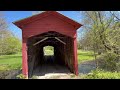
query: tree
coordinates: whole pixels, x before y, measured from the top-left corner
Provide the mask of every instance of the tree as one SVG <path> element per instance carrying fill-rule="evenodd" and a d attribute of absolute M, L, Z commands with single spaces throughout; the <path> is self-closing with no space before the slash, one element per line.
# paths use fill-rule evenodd
<path fill-rule="evenodd" d="M 13 34 L 9 29 L 8 31 L 8 26 L 7 22 L 4 17 L 4 13 L 2 12 L 0 12 L 0 55 L 7 54 L 11 54 L 16 53 L 21 50 L 21 41 L 13 35 Z"/>
<path fill-rule="evenodd" d="M 114 52 L 114 53 L 118 54 L 120 45 L 119 43 L 120 41 L 120 30 L 119 26 L 120 24 L 118 16 L 118 13 L 117 15 L 112 13 L 112 15 L 110 12 L 106 11 L 83 11 L 82 14 L 83 14 L 83 18 L 84 28 L 86 31 L 84 36 L 82 40 L 83 44 L 84 44 L 83 46 L 91 48 L 94 52 L 95 60 L 96 58 L 96 53 L 98 53 L 102 51 L 104 53 L 110 52 Z"/>
<path fill-rule="evenodd" d="M 12 37 L 14 36 L 6 38 L 4 40 L 4 46 L 2 47 L 4 51 L 3 50 L 3 54 L 14 54 L 20 52 L 21 52 L 21 44 L 20 40 L 16 37 Z"/>
<path fill-rule="evenodd" d="M 7 29 L 8 29 L 7 26 L 8 28 L 7 23 L 4 17 L 3 12 L 0 12 L 0 53 L 4 52 L 3 51 L 3 47 L 4 43 L 3 42 L 5 37 L 9 36 L 10 34 Z"/>
<path fill-rule="evenodd" d="M 112 50 L 114 46 L 113 44 L 112 46 L 112 44 L 109 37 L 111 37 L 111 34 L 112 32 L 119 32 L 118 30 L 120 29 L 118 28 L 117 28 L 119 24 L 119 22 L 116 23 L 115 20 L 115 16 L 111 15 L 110 14 L 109 12 L 101 11 L 89 11 L 91 12 L 85 11 L 84 13 L 83 11 L 85 18 L 86 19 L 83 19 L 85 24 L 87 24 L 85 27 L 85 28 L 90 35 L 91 34 L 92 39 L 91 42 L 92 40 L 95 45 L 95 42 L 97 42 L 95 46 L 99 48 L 102 44 L 102 48 L 103 47 L 105 51 L 110 50 Z M 90 38 L 89 35 L 87 33 L 86 35 L 88 37 L 89 37 L 89 41 L 90 39 Z M 113 29 L 113 27 L 117 29 L 115 30 L 117 31 L 114 31 L 115 29 Z M 119 35 L 117 35 L 118 39 L 119 37 Z M 114 38 L 115 36 L 112 35 Z M 95 40 L 97 40 L 97 41 L 93 41 Z"/>
<path fill-rule="evenodd" d="M 119 22 L 120 20 L 120 12 L 118 11 L 110 11 L 110 13 L 114 16 L 115 20 Z"/>
<path fill-rule="evenodd" d="M 0 31 L 5 30 L 6 30 L 8 26 L 7 27 L 7 23 L 4 17 L 4 15 L 2 11 L 0 11 Z"/>

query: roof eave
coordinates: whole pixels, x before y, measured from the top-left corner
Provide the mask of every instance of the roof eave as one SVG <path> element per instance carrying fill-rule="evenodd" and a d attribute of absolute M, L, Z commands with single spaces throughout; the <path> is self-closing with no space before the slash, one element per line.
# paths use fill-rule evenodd
<path fill-rule="evenodd" d="M 42 12 L 42 13 L 31 16 L 17 21 L 16 21 L 12 23 L 14 24 L 18 27 L 22 29 L 22 27 L 26 24 L 24 23 L 29 23 L 25 21 L 27 20 L 30 21 L 34 19 L 39 15 L 41 15 L 45 16 L 46 13 L 48 13 L 48 15 L 53 13 L 54 14 L 57 16 L 57 15 L 62 18 L 63 18 L 64 21 L 67 21 L 70 23 L 72 24 L 70 25 L 74 25 L 77 30 L 79 28 L 84 25 L 81 25 L 81 24 L 77 22 L 62 14 L 58 12 L 54 11 L 45 11 L 47 12 Z M 67 20 L 65 20 L 65 19 L 66 19 Z"/>

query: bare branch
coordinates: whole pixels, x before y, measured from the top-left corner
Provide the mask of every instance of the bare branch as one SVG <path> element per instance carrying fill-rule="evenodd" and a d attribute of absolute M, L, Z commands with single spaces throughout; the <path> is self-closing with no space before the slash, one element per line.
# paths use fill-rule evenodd
<path fill-rule="evenodd" d="M 117 17 L 113 11 L 113 14 L 110 10 L 110 12 L 119 22 L 120 20 L 120 18 Z"/>

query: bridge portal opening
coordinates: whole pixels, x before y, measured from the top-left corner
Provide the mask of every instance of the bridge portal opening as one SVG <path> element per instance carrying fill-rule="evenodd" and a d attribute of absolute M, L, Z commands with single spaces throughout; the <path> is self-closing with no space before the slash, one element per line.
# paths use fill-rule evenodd
<path fill-rule="evenodd" d="M 54 47 L 52 46 L 45 46 L 44 48 L 43 46 L 44 57 L 44 61 L 45 63 L 49 63 L 53 64 L 55 61 L 54 51 Z"/>
<path fill-rule="evenodd" d="M 29 76 L 33 75 L 34 73 L 35 71 L 35 73 L 41 71 L 42 73 L 41 69 L 44 68 L 44 71 L 47 70 L 50 70 L 48 69 L 53 68 L 54 70 L 51 69 L 51 72 L 63 72 L 66 70 L 68 70 L 72 72 L 73 72 L 74 67 L 73 54 L 73 38 L 70 37 L 59 33 L 58 32 L 50 31 L 39 35 L 34 36 L 29 38 L 27 42 L 28 52 L 28 64 Z M 63 71 L 62 71 L 59 66 L 62 66 Z M 59 68 L 60 70 L 58 70 Z M 49 72 L 50 72 L 50 71 L 47 71 Z M 64 67 L 66 68 L 63 68 Z"/>

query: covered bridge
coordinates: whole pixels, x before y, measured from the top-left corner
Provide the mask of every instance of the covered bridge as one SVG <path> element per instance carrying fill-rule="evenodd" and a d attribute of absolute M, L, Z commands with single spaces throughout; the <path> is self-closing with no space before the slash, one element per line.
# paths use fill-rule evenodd
<path fill-rule="evenodd" d="M 34 68 L 40 65 L 44 62 L 44 58 L 43 47 L 47 46 L 49 45 L 54 47 L 54 58 L 56 63 L 64 65 L 73 73 L 77 75 L 78 75 L 78 70 L 77 51 L 77 29 L 81 27 L 82 25 L 76 22 L 61 14 L 55 11 L 47 11 L 36 15 L 14 22 L 15 25 L 22 29 L 22 73 L 27 77 L 29 77 L 32 73 L 34 70 Z"/>

